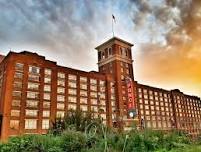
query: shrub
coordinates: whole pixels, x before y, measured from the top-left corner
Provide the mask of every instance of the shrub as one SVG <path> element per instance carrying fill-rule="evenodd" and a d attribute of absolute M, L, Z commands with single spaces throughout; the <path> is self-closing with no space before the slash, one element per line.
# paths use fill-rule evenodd
<path fill-rule="evenodd" d="M 99 118 L 94 118 L 94 116 L 93 114 L 89 112 L 85 114 L 82 111 L 78 110 L 72 110 L 72 109 L 68 111 L 67 112 L 64 118 L 57 118 L 53 123 L 52 121 L 52 126 L 49 131 L 50 134 L 57 135 L 61 135 L 63 131 L 68 130 L 72 130 L 84 132 L 87 126 L 88 126 L 93 123 L 100 124 L 98 125 L 102 124 L 101 119 Z"/>
<path fill-rule="evenodd" d="M 66 131 L 62 134 L 61 138 L 62 146 L 63 151 L 68 152 L 80 152 L 81 150 L 87 148 L 85 149 L 89 148 L 87 146 L 87 140 L 86 136 L 82 133 L 80 132 L 70 131 Z"/>

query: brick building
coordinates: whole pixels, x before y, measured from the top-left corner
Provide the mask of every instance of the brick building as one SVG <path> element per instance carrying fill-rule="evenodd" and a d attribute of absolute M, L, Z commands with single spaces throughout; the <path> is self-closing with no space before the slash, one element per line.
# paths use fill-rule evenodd
<path fill-rule="evenodd" d="M 132 44 L 116 37 L 114 37 L 95 48 L 98 53 L 98 62 L 99 72 L 87 72 L 60 66 L 55 62 L 47 60 L 38 54 L 25 51 L 20 53 L 10 52 L 4 58 L 0 64 L 0 131 L 1 139 L 6 139 L 11 136 L 34 133 L 44 134 L 50 126 L 52 121 L 57 117 L 63 117 L 68 109 L 82 109 L 83 112 L 90 111 L 96 116 L 100 115 L 107 126 L 122 127 L 127 130 L 134 121 L 138 122 L 139 127 L 144 128 L 148 128 L 164 130 L 169 130 L 174 128 L 186 131 L 192 134 L 199 134 L 201 130 L 201 103 L 200 98 L 183 94 L 178 90 L 172 90 L 170 91 L 140 84 L 134 80 L 133 68 L 132 63 L 133 62 L 131 50 Z"/>

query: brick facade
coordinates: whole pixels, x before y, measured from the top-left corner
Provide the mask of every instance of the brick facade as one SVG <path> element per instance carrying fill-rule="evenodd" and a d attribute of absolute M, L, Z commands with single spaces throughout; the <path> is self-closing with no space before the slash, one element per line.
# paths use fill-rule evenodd
<path fill-rule="evenodd" d="M 50 126 L 52 121 L 57 117 L 63 117 L 68 109 L 82 109 L 83 112 L 90 111 L 96 116 L 100 115 L 104 123 L 110 126 L 118 127 L 122 126 L 125 130 L 129 128 L 135 119 L 139 128 L 148 128 L 164 130 L 176 129 L 183 130 L 192 134 L 199 134 L 201 130 L 201 103 L 200 98 L 183 94 L 178 90 L 172 90 L 170 91 L 144 85 L 134 81 L 133 64 L 131 49 L 133 45 L 121 39 L 114 37 L 97 47 L 98 55 L 98 62 L 99 72 L 87 72 L 60 66 L 55 62 L 47 60 L 38 54 L 24 51 L 19 53 L 11 52 L 6 56 L 0 64 L 0 119 L 1 139 L 6 139 L 11 136 L 34 133 L 44 134 Z M 135 104 L 135 110 L 139 113 L 133 118 L 129 118 L 127 81 L 128 77 L 131 80 L 133 89 L 133 96 Z"/>

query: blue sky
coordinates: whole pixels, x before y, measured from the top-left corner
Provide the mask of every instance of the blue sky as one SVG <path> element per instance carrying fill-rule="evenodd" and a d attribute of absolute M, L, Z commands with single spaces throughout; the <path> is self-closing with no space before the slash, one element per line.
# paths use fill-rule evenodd
<path fill-rule="evenodd" d="M 114 26 L 115 35 L 134 44 L 133 51 L 135 77 L 137 81 L 160 87 L 164 87 L 168 89 L 179 88 L 191 94 L 201 94 L 201 80 L 196 79 L 201 75 L 197 69 L 191 67 L 193 66 L 199 67 L 201 63 L 197 58 L 201 54 L 199 40 L 194 33 L 201 34 L 199 30 L 189 33 L 189 23 L 192 22 L 193 29 L 199 29 L 197 22 L 200 23 L 199 11 L 201 5 L 199 0 L 188 0 L 184 1 L 180 0 L 8 0 L 0 0 L 0 53 L 6 55 L 10 50 L 18 52 L 24 50 L 32 51 L 45 56 L 47 59 L 55 61 L 60 65 L 66 66 L 88 71 L 93 70 L 97 70 L 97 53 L 94 48 L 101 43 L 112 37 L 112 14 L 115 14 L 116 22 Z M 184 65 L 191 68 L 187 73 Z M 194 49 L 195 44 L 198 49 Z"/>

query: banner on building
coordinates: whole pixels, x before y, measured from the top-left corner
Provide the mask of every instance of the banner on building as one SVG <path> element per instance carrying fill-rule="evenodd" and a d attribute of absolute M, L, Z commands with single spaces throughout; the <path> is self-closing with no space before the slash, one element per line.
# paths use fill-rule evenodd
<path fill-rule="evenodd" d="M 133 118 L 137 115 L 136 106 L 135 100 L 134 89 L 133 82 L 131 78 L 126 78 L 127 89 L 128 97 L 128 101 L 127 105 L 129 118 Z"/>

